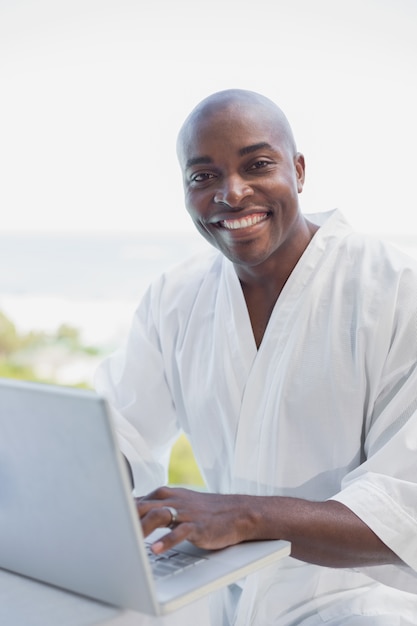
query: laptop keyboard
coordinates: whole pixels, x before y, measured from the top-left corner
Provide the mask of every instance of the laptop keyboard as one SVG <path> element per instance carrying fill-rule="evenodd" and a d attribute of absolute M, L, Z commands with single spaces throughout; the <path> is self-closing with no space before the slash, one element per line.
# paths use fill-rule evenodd
<path fill-rule="evenodd" d="M 153 574 L 156 579 L 159 579 L 177 574 L 185 569 L 198 565 L 206 560 L 204 557 L 192 555 L 178 550 L 174 548 L 166 551 L 162 554 L 157 555 L 152 552 L 149 544 L 145 542 L 146 549 L 151 565 Z"/>

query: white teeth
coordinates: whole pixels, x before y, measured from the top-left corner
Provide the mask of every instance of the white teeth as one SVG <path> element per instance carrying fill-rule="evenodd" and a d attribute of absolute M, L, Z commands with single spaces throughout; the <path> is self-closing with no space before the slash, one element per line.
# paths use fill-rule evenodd
<path fill-rule="evenodd" d="M 262 221 L 267 217 L 266 214 L 262 214 L 258 215 L 254 215 L 244 218 L 231 220 L 224 220 L 220 222 L 223 227 L 230 230 L 245 228 L 252 226 Z"/>

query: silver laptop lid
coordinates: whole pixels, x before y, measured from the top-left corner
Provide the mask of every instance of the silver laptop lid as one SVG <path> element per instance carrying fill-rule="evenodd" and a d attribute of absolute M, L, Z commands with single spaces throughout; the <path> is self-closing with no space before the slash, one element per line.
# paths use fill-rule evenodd
<path fill-rule="evenodd" d="M 130 487 L 124 462 L 116 446 L 112 424 L 106 413 L 105 401 L 93 392 L 0 379 L 0 567 L 117 605 L 128 606 L 134 596 L 143 612 L 158 613 L 153 583 L 144 551 L 140 527 L 130 494 Z M 114 580 L 124 581 L 115 587 Z"/>

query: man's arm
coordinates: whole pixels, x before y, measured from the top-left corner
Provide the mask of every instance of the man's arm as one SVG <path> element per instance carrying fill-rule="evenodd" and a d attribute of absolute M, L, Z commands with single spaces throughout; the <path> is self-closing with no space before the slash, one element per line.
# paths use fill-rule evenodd
<path fill-rule="evenodd" d="M 381 541 L 366 524 L 344 505 L 336 501 L 313 502 L 296 498 L 273 496 L 222 495 L 196 492 L 185 489 L 174 489 L 163 487 L 136 501 L 145 536 L 158 527 L 169 526 L 172 514 L 165 507 L 174 507 L 178 513 L 178 522 L 172 530 L 153 546 L 154 552 L 161 552 L 186 539 L 203 548 L 217 549 L 245 541 L 271 539 L 281 539 L 290 541 L 292 545 L 292 556 L 300 560 L 329 567 L 357 567 L 400 562 L 399 558 Z"/>

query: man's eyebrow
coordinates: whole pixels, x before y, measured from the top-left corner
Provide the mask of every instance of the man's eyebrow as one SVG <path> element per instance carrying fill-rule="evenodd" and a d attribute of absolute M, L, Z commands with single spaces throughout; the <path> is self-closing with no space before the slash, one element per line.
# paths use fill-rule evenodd
<path fill-rule="evenodd" d="M 213 163 L 213 159 L 211 157 L 207 156 L 199 156 L 197 157 L 193 157 L 187 160 L 186 164 L 186 168 L 188 168 L 194 166 L 194 165 L 207 164 Z"/>
<path fill-rule="evenodd" d="M 239 156 L 243 156 L 247 154 L 250 154 L 264 148 L 268 149 L 273 150 L 273 147 L 267 142 L 259 142 L 259 143 L 243 147 L 238 152 Z M 213 159 L 209 156 L 205 156 L 201 155 L 203 156 L 192 157 L 187 160 L 186 165 L 186 169 L 195 165 L 205 164 L 209 164 L 213 163 Z"/>
<path fill-rule="evenodd" d="M 266 148 L 267 149 L 273 149 L 271 145 L 269 143 L 265 142 L 259 142 L 259 143 L 251 145 L 244 147 L 239 150 L 239 155 L 242 156 L 255 152 L 260 149 Z"/>

